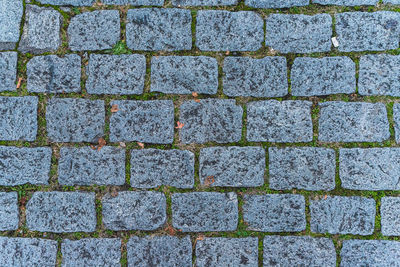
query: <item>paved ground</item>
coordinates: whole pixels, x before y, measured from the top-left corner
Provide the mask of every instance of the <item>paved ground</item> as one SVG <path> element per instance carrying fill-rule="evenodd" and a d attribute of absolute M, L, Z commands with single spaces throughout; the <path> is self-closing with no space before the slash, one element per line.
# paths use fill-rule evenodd
<path fill-rule="evenodd" d="M 400 266 L 400 7 L 397 0 L 104 0 L 0 0 L 0 266 L 272 266 Z"/>

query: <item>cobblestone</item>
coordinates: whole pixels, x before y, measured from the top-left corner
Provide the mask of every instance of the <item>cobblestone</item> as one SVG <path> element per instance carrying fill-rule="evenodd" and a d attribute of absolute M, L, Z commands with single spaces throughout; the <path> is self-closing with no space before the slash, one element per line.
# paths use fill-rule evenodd
<path fill-rule="evenodd" d="M 324 5 L 332 5 L 347 6 L 351 6 L 370 5 L 375 5 L 380 1 L 378 0 L 312 0 L 313 3 Z"/>
<path fill-rule="evenodd" d="M 7 0 L 0 0 L 0 23 L 2 26 L 0 29 L 0 50 L 14 50 L 19 40 L 20 30 L 20 26 L 22 18 L 24 6 L 23 8 L 23 0 L 16 0 L 11 2 Z"/>
<path fill-rule="evenodd" d="M 71 5 L 72 6 L 91 6 L 94 4 L 95 0 L 37 0 L 42 4 L 47 4 L 63 6 Z M 105 2 L 105 0 L 102 1 Z"/>
<path fill-rule="evenodd" d="M 164 0 L 102 0 L 102 4 L 103 3 L 107 5 L 123 5 L 142 6 L 142 5 L 149 6 L 161 6 L 164 4 Z"/>
<path fill-rule="evenodd" d="M 16 87 L 17 67 L 17 56 L 18 56 L 16 52 L 4 52 L 0 53 L 0 92 L 7 91 L 16 91 Z M 0 24 L 1 22 L 1 13 L 0 15 Z M 1 28 L 0 30 L 0 39 L 1 37 Z M 0 42 L 0 50 L 1 48 L 1 40 Z M 0 3 L 0 8 L 1 6 L 1 1 Z"/>
<path fill-rule="evenodd" d="M 16 230 L 18 229 L 19 219 L 18 196 L 17 192 L 0 192 L 0 231 Z"/>
<path fill-rule="evenodd" d="M 181 6 L 227 6 L 236 5 L 238 2 L 238 0 L 172 0 L 172 5 L 180 7 Z"/>
<path fill-rule="evenodd" d="M 400 4 L 400 0 L 383 0 L 382 3 L 384 4 L 388 4 L 399 5 Z"/>
<path fill-rule="evenodd" d="M 286 8 L 296 6 L 304 6 L 308 5 L 310 0 L 245 0 L 245 4 L 248 6 L 255 8 Z"/>
<path fill-rule="evenodd" d="M 396 143 L 400 144 L 400 104 L 396 103 L 394 103 L 393 108 L 393 119 L 394 123 L 395 137 Z"/>
<path fill-rule="evenodd" d="M 382 235 L 389 236 L 399 236 L 400 234 L 400 219 L 398 215 L 400 212 L 400 197 L 382 197 L 381 200 L 380 212 L 381 220 L 381 231 Z"/>

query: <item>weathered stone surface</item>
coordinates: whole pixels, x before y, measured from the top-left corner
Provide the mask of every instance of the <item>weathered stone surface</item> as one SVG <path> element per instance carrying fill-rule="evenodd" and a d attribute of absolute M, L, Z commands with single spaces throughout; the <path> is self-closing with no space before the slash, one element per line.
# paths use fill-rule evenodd
<path fill-rule="evenodd" d="M 175 6 L 221 6 L 225 6 L 236 5 L 238 2 L 238 0 L 172 0 L 172 5 Z"/>
<path fill-rule="evenodd" d="M 218 87 L 218 64 L 216 58 L 201 56 L 162 56 L 160 57 L 153 57 L 151 63 L 151 86 L 150 90 L 170 94 L 191 94 L 192 92 L 196 92 L 200 94 L 216 94 Z"/>
<path fill-rule="evenodd" d="M 91 6 L 94 4 L 95 0 L 39 0 L 37 1 L 43 4 L 47 4 L 63 6 L 71 5 L 72 6 Z M 102 1 L 105 2 L 104 0 Z"/>
<path fill-rule="evenodd" d="M 50 140 L 54 142 L 96 142 L 104 134 L 105 112 L 103 100 L 92 100 L 77 98 L 52 98 L 48 100 L 46 110 L 47 133 Z"/>
<path fill-rule="evenodd" d="M 243 214 L 243 220 L 248 225 L 248 229 L 253 231 L 270 232 L 296 232 L 306 230 L 305 205 L 305 200 L 302 195 L 290 194 L 268 194 L 266 195 L 244 195 Z"/>
<path fill-rule="evenodd" d="M 236 230 L 238 222 L 238 204 L 237 195 L 232 192 L 228 193 L 206 192 L 193 192 L 189 193 L 178 193 L 172 194 L 172 226 L 184 232 L 196 232 L 219 231 L 232 231 Z"/>
<path fill-rule="evenodd" d="M 280 190 L 301 189 L 314 191 L 319 190 L 329 191 L 335 189 L 335 172 L 336 166 L 335 151 L 332 149 L 316 147 L 301 147 L 285 148 L 269 147 L 269 186 L 271 189 Z"/>
<path fill-rule="evenodd" d="M 337 39 L 339 43 L 339 51 L 347 52 L 360 51 L 381 51 L 391 49 L 396 49 L 399 47 L 400 35 L 400 14 L 396 12 L 384 11 L 380 11 L 376 12 L 348 12 L 335 14 Z"/>
<path fill-rule="evenodd" d="M 331 50 L 332 24 L 332 17 L 328 14 L 319 14 L 312 16 L 297 14 L 270 14 L 266 20 L 266 45 L 283 53 L 300 53 L 323 52 L 327 52 Z"/>
<path fill-rule="evenodd" d="M 200 150 L 200 181 L 203 185 L 210 186 L 237 187 L 253 187 L 262 186 L 264 183 L 265 159 L 265 150 L 261 147 L 209 147 Z"/>
<path fill-rule="evenodd" d="M 33 141 L 36 139 L 37 131 L 37 115 L 38 97 L 34 96 L 27 96 L 23 97 L 0 97 L 0 140 L 13 141 L 23 140 L 28 141 Z"/>
<path fill-rule="evenodd" d="M 145 191 L 127 191 L 123 192 L 119 192 L 118 196 L 114 197 L 108 194 L 102 199 L 102 217 L 104 226 L 108 229 L 117 231 L 122 230 L 147 230 L 145 231 L 155 230 L 163 226 L 166 221 L 166 198 L 164 194 L 159 192 Z"/>
<path fill-rule="evenodd" d="M 0 53 L 0 92 L 7 91 L 16 91 L 16 87 L 17 67 L 17 56 L 18 56 L 16 52 L 4 52 Z M 1 13 L 0 16 L 0 24 L 2 23 L 1 20 Z M 0 40 L 0 50 L 1 48 L 1 38 Z M 0 30 L 0 39 L 1 37 L 1 28 Z M 0 9 L 1 7 L 1 1 L 0 3 Z"/>
<path fill-rule="evenodd" d="M 62 233 L 73 232 L 94 232 L 96 228 L 95 194 L 94 192 L 87 192 L 83 193 L 77 192 L 35 192 L 26 205 L 26 222 L 27 228 L 33 231 Z"/>
<path fill-rule="evenodd" d="M 319 200 L 310 200 L 311 226 L 311 231 L 317 233 L 342 234 L 368 235 L 372 234 L 374 230 L 376 209 L 375 206 L 375 200 L 370 198 L 358 197 L 329 196 Z"/>
<path fill-rule="evenodd" d="M 55 55 L 39 56 L 32 58 L 27 64 L 27 89 L 29 92 L 46 93 L 63 93 L 80 92 L 81 90 L 80 80 L 81 76 L 81 59 L 79 55 L 71 54 L 61 58 Z"/>
<path fill-rule="evenodd" d="M 20 30 L 20 26 L 23 13 L 23 0 L 8 1 L 10 0 L 0 0 L 0 25 L 2 25 L 0 28 L 0 50 L 12 50 L 16 48 L 16 44 L 19 40 Z"/>
<path fill-rule="evenodd" d="M 146 59 L 144 55 L 130 55 L 126 54 L 120 55 L 112 55 L 92 54 L 90 57 L 87 72 L 88 78 L 86 82 L 86 89 L 89 94 L 121 94 L 125 95 L 136 94 L 141 94 L 143 93 L 146 68 Z"/>
<path fill-rule="evenodd" d="M 225 74 L 223 81 L 223 93 L 229 96 L 242 96 L 265 97 L 281 97 L 288 94 L 287 63 L 285 57 L 267 57 L 260 59 L 256 59 L 249 57 L 225 57 L 223 70 Z"/>
<path fill-rule="evenodd" d="M 312 3 L 323 5 L 331 5 L 350 6 L 371 5 L 376 5 L 379 1 L 380 0 L 312 0 Z"/>
<path fill-rule="evenodd" d="M 126 30 L 127 46 L 131 49 L 135 50 L 154 51 L 165 51 L 188 50 L 192 49 L 192 36 L 191 27 L 192 19 L 190 10 L 186 10 L 173 8 L 164 9 L 156 8 L 142 8 L 128 10 L 127 17 L 128 22 L 126 26 Z"/>
<path fill-rule="evenodd" d="M 5 186 L 11 186 L 20 185 L 28 183 L 37 185 L 38 184 L 48 184 L 52 151 L 50 147 L 41 147 L 29 148 L 25 147 L 21 148 L 8 146 L 0 146 L 0 185 Z"/>
<path fill-rule="evenodd" d="M 62 261 L 61 266 L 105 266 L 116 267 L 121 266 L 120 262 L 121 256 L 121 240 L 116 238 L 85 238 L 78 240 L 72 240 L 64 239 L 61 245 Z"/>
<path fill-rule="evenodd" d="M 354 62 L 348 57 L 327 57 L 321 58 L 301 57 L 297 57 L 294 61 L 291 72 L 291 94 L 295 96 L 306 96 L 323 95 L 338 94 L 342 93 L 349 94 L 356 92 L 356 67 Z"/>
<path fill-rule="evenodd" d="M 193 153 L 189 151 L 175 150 L 145 149 L 139 150 L 132 150 L 130 163 L 131 169 L 131 175 L 130 179 L 132 187 L 139 188 L 154 188 L 162 185 L 171 186 L 179 188 L 193 188 L 194 184 L 194 167 L 195 161 Z"/>
<path fill-rule="evenodd" d="M 139 6 L 143 5 L 148 6 L 161 6 L 164 4 L 164 0 L 102 0 L 102 4 L 103 3 L 107 5 L 124 5 Z"/>
<path fill-rule="evenodd" d="M 209 267 L 232 266 L 242 267 L 249 266 L 258 266 L 258 237 L 238 238 L 207 238 L 196 241 L 196 266 L 201 267 Z"/>
<path fill-rule="evenodd" d="M 280 102 L 276 100 L 268 100 L 264 101 L 259 101 L 249 102 L 247 105 L 247 141 L 276 142 L 308 142 L 312 141 L 313 135 L 313 128 L 311 116 L 311 109 L 312 103 L 308 101 L 292 101 L 292 100 Z"/>
<path fill-rule="evenodd" d="M 254 12 L 248 11 L 231 12 L 224 10 L 201 10 L 197 12 L 196 23 L 196 46 L 203 51 L 255 51 L 261 48 L 264 38 L 264 22 L 260 15 Z"/>
<path fill-rule="evenodd" d="M 310 0 L 245 0 L 245 4 L 248 6 L 256 8 L 286 8 L 296 6 L 304 6 L 308 5 Z"/>
<path fill-rule="evenodd" d="M 72 51 L 95 50 L 111 49 L 120 39 L 120 18 L 118 10 L 97 10 L 99 11 L 87 12 L 74 16 L 71 20 L 67 31 L 69 39 L 69 46 Z"/>
<path fill-rule="evenodd" d="M 28 53 L 26 52 L 37 54 L 56 51 L 61 44 L 60 32 L 62 23 L 62 17 L 60 13 L 52 8 L 42 7 L 31 5 L 26 5 L 25 18 L 25 23 L 18 50 L 23 53 Z M 19 28 L 18 33 L 19 35 Z"/>
<path fill-rule="evenodd" d="M 16 230 L 18 229 L 19 219 L 18 196 L 17 192 L 0 192 L 0 231 Z"/>
<path fill-rule="evenodd" d="M 336 252 L 332 240 L 325 238 L 313 238 L 309 236 L 265 236 L 264 241 L 263 262 L 264 266 L 321 266 L 332 267 L 336 266 Z"/>
<path fill-rule="evenodd" d="M 380 142 L 390 138 L 389 125 L 385 104 L 381 103 L 351 102 L 331 101 L 333 102 L 328 102 L 320 103 L 319 134 L 319 141 L 326 142 Z"/>
<path fill-rule="evenodd" d="M 137 101 L 122 100 L 118 101 L 112 101 L 110 106 L 117 105 L 119 110 L 112 114 L 110 121 L 110 142 L 123 141 L 136 141 L 149 143 L 164 144 L 172 143 L 174 134 L 174 109 L 173 102 L 169 100 Z"/>
<path fill-rule="evenodd" d="M 393 108 L 393 118 L 394 122 L 395 136 L 396 143 L 400 144 L 400 104 L 398 103 L 394 103 Z M 1 130 L 0 132 L 1 134 Z"/>
<path fill-rule="evenodd" d="M 192 267 L 192 245 L 189 235 L 182 238 L 171 236 L 149 236 L 142 238 L 134 236 L 129 239 L 127 246 L 127 251 L 128 267 L 166 266 Z"/>
<path fill-rule="evenodd" d="M 388 4 L 399 5 L 400 4 L 400 0 L 383 0 L 383 2 L 382 0 L 383 4 Z"/>
<path fill-rule="evenodd" d="M 400 234 L 400 216 L 399 218 L 400 210 L 400 197 L 382 197 L 381 200 L 380 212 L 381 218 L 381 231 L 382 235 L 389 236 L 399 236 Z"/>

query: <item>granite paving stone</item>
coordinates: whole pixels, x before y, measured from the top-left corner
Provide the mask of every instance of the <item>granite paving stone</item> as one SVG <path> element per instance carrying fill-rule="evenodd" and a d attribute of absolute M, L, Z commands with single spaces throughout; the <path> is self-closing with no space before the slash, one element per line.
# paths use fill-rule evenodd
<path fill-rule="evenodd" d="M 12 1 L 6 0 L 0 0 L 0 25 L 2 25 L 0 28 L 0 50 L 14 50 L 19 40 L 20 30 L 20 26 L 22 18 L 24 6 L 23 8 L 23 0 L 16 0 Z"/>
<path fill-rule="evenodd" d="M 122 5 L 141 6 L 143 5 L 148 6 L 163 6 L 164 2 L 164 0 L 102 0 L 102 3 L 108 5 Z"/>
<path fill-rule="evenodd" d="M 297 6 L 304 6 L 308 5 L 310 0 L 245 0 L 245 5 L 255 8 L 287 8 Z"/>
<path fill-rule="evenodd" d="M 348 6 L 352 6 L 371 5 L 375 5 L 380 1 L 378 0 L 311 0 L 312 2 L 313 3 L 323 5 L 329 5 Z"/>
<path fill-rule="evenodd" d="M 382 235 L 389 236 L 400 236 L 400 217 L 398 216 L 400 213 L 400 197 L 382 197 L 381 200 L 380 210 L 381 222 L 381 231 Z"/>
<path fill-rule="evenodd" d="M 400 0 L 383 0 L 382 2 L 383 4 L 387 4 L 400 5 Z"/>
<path fill-rule="evenodd" d="M 0 92 L 9 91 L 16 91 L 16 87 L 17 67 L 17 56 L 18 56 L 16 52 L 4 52 L 0 53 Z M 0 16 L 0 24 L 1 22 L 1 14 Z M 0 48 L 1 46 L 1 40 L 0 42 Z M 0 39 L 1 37 L 1 33 L 0 34 Z M 1 28 L 0 31 L 1 32 Z"/>
<path fill-rule="evenodd" d="M 42 4 L 48 4 L 62 6 L 92 6 L 95 2 L 97 0 L 37 0 Z M 104 0 L 103 1 L 104 3 Z"/>
<path fill-rule="evenodd" d="M 18 193 L 16 192 L 0 192 L 0 231 L 18 230 L 19 218 L 18 197 Z"/>
<path fill-rule="evenodd" d="M 172 0 L 172 5 L 180 7 L 181 6 L 230 6 L 238 4 L 238 0 Z"/>
<path fill-rule="evenodd" d="M 400 104 L 398 103 L 394 103 L 393 106 L 393 119 L 394 123 L 395 137 L 396 143 L 399 144 L 400 142 Z"/>

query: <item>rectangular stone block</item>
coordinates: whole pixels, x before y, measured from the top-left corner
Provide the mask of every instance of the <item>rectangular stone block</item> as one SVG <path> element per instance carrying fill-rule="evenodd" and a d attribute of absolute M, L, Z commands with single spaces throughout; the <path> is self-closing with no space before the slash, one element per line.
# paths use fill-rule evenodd
<path fill-rule="evenodd" d="M 375 5 L 380 1 L 378 0 L 311 0 L 312 2 L 313 3 L 323 5 L 329 5 L 348 6 L 352 6 L 371 5 Z"/>
<path fill-rule="evenodd" d="M 228 193 L 206 192 L 193 192 L 189 193 L 178 193 L 172 194 L 171 200 L 172 218 L 172 224 L 175 228 L 184 232 L 232 231 L 237 230 L 238 218 L 238 202 L 237 195 L 232 192 Z"/>
<path fill-rule="evenodd" d="M 329 191 L 335 189 L 335 172 L 336 166 L 335 151 L 332 149 L 316 147 L 303 147 L 285 148 L 269 147 L 269 188 L 277 190 L 285 190 L 298 189 L 314 191 L 320 190 Z"/>
<path fill-rule="evenodd" d="M 400 4 L 400 0 L 383 0 L 382 3 L 385 4 L 399 5 Z"/>
<path fill-rule="evenodd" d="M 0 28 L 0 50 L 14 50 L 19 40 L 20 30 L 20 26 L 23 13 L 23 0 L 16 0 L 12 1 L 6 0 L 0 0 L 0 25 L 2 25 Z"/>
<path fill-rule="evenodd" d="M 0 92 L 9 91 L 16 91 L 17 66 L 17 60 L 18 56 L 17 52 L 3 52 L 1 53 L 0 54 Z M 1 28 L 0 31 L 0 51 L 2 46 L 1 37 Z M 1 10 L 0 12 L 0 25 L 1 23 Z M 1 8 L 1 0 L 0 2 L 0 10 Z"/>
<path fill-rule="evenodd" d="M 302 195 L 288 194 L 277 194 L 255 195 L 246 194 L 248 195 L 244 195 L 243 214 L 243 220 L 248 226 L 248 230 L 264 232 L 299 232 L 306 229 L 305 206 L 305 200 Z"/>
<path fill-rule="evenodd" d="M 265 159 L 265 150 L 261 147 L 209 147 L 200 149 L 200 181 L 204 186 L 237 187 L 253 187 L 262 186 L 264 183 Z"/>
<path fill-rule="evenodd" d="M 245 4 L 250 7 L 257 8 L 287 8 L 295 6 L 304 6 L 308 5 L 310 0 L 245 0 Z"/>
<path fill-rule="evenodd" d="M 16 192 L 0 192 L 0 231 L 7 231 L 16 230 L 18 229 L 19 221 L 18 195 L 18 193 Z"/>
<path fill-rule="evenodd" d="M 399 144 L 400 142 L 400 104 L 398 103 L 394 103 L 393 108 L 393 118 L 394 122 L 395 138 L 397 144 Z"/>
<path fill-rule="evenodd" d="M 381 231 L 382 235 L 389 236 L 399 236 L 400 234 L 400 217 L 398 216 L 400 213 L 400 197 L 382 197 L 381 200 L 380 212 L 381 220 Z"/>
<path fill-rule="evenodd" d="M 313 137 L 313 128 L 311 114 L 311 109 L 312 103 L 308 101 L 294 101 L 290 100 L 280 102 L 276 100 L 267 100 L 263 101 L 259 101 L 249 102 L 247 105 L 247 140 L 257 142 L 293 142 L 311 142 Z"/>
<path fill-rule="evenodd" d="M 48 4 L 62 6 L 92 6 L 95 2 L 95 0 L 37 0 L 42 4 Z M 104 2 L 105 2 L 105 0 L 101 1 Z"/>
<path fill-rule="evenodd" d="M 196 23 L 196 46 L 203 51 L 256 51 L 261 48 L 264 40 L 264 22 L 261 16 L 254 12 L 250 11 L 246 11 L 232 12 L 224 10 L 201 10 L 197 12 Z"/>
<path fill-rule="evenodd" d="M 108 5 L 122 5 L 141 6 L 143 5 L 148 6 L 163 6 L 164 2 L 164 0 L 102 0 L 102 3 Z"/>
<path fill-rule="evenodd" d="M 223 91 L 227 96 L 264 97 L 281 97 L 288 94 L 288 88 L 287 65 L 286 58 L 277 56 L 278 57 L 267 57 L 260 59 L 256 59 L 249 57 L 226 57 L 224 61 L 223 72 L 224 70 L 223 87 Z"/>
<path fill-rule="evenodd" d="M 227 6 L 236 5 L 238 2 L 238 0 L 172 0 L 172 5 L 180 7 L 181 6 Z"/>
<path fill-rule="evenodd" d="M 193 188 L 194 184 L 194 172 L 195 158 L 193 153 L 189 151 L 175 150 L 145 149 L 139 150 L 132 150 L 130 163 L 131 169 L 131 176 L 130 178 L 131 186 L 137 188 L 154 188 L 164 185 L 179 188 Z"/>
<path fill-rule="evenodd" d="M 311 231 L 315 233 L 343 234 L 366 235 L 371 235 L 374 231 L 376 208 L 375 200 L 371 198 L 357 197 L 329 196 L 322 199 L 316 200 L 310 199 Z"/>
<path fill-rule="evenodd" d="M 163 144 L 169 144 L 173 142 L 174 132 L 174 108 L 173 101 L 169 100 L 136 101 L 135 101 L 122 100 L 111 101 L 111 106 L 115 105 L 118 107 L 118 111 L 112 114 L 110 121 L 110 142 L 125 141 L 136 141 L 148 143 Z"/>
<path fill-rule="evenodd" d="M 163 56 L 159 57 L 152 57 L 151 64 L 151 86 L 150 90 L 153 92 L 160 92 L 168 94 L 191 94 L 192 92 L 196 92 L 200 94 L 216 94 L 218 87 L 218 64 L 216 58 L 201 56 Z"/>

